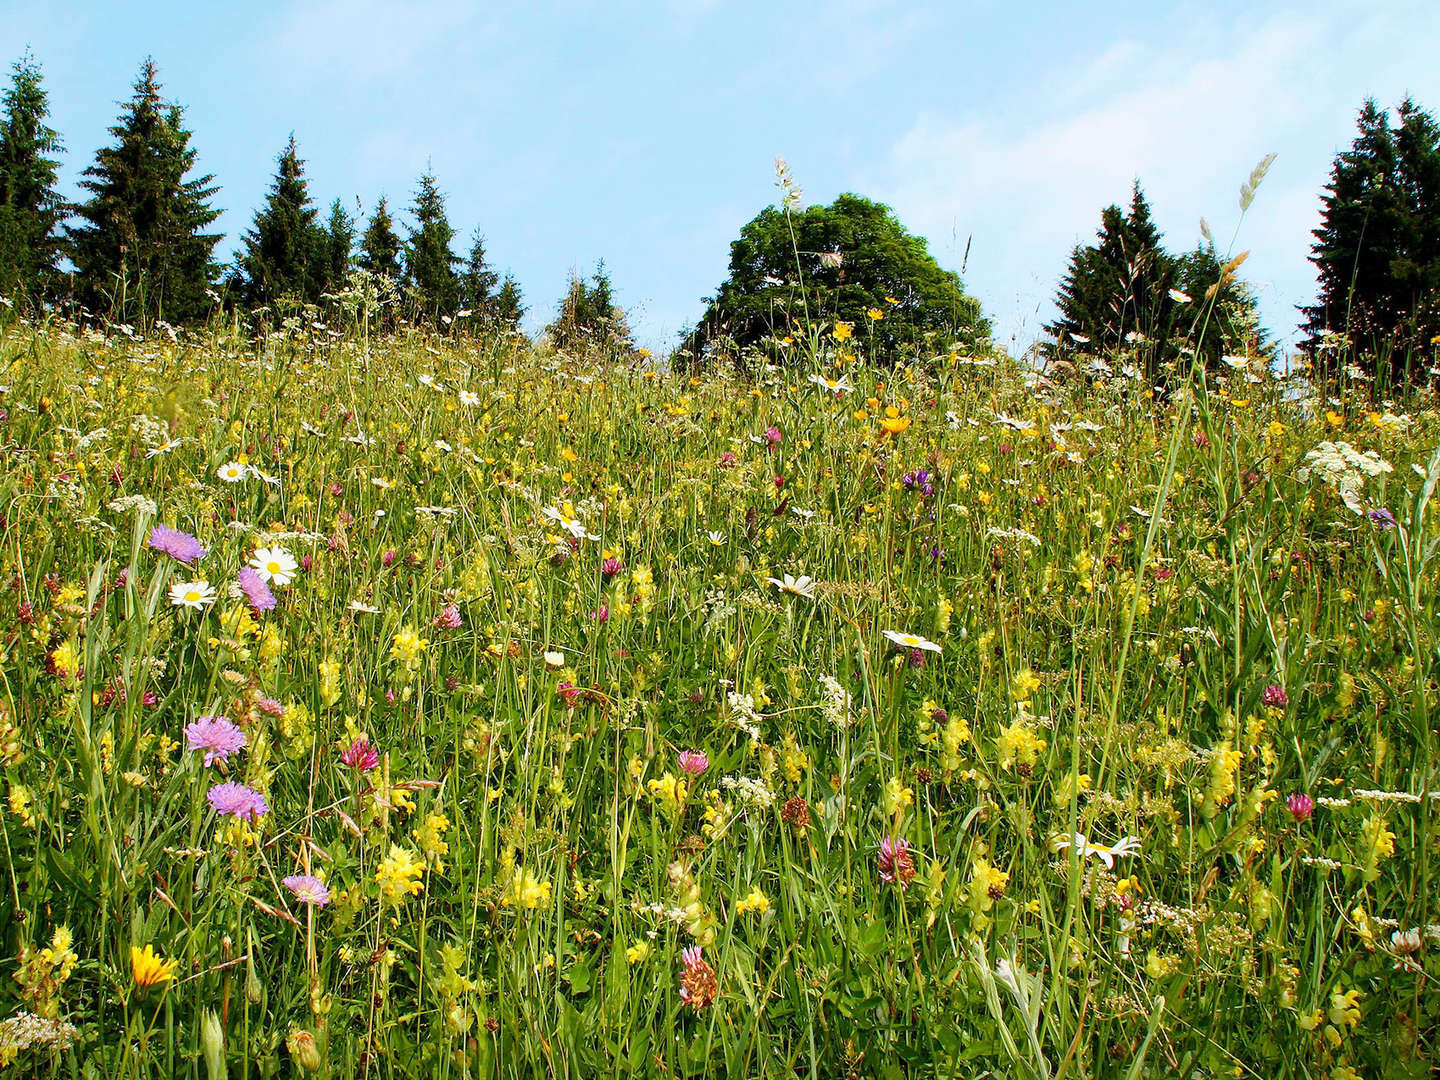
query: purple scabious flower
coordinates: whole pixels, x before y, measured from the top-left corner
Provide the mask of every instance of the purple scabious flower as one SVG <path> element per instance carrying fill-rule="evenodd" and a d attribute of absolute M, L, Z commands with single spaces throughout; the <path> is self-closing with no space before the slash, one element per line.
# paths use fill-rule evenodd
<path fill-rule="evenodd" d="M 217 814 L 233 816 L 238 819 L 252 822 L 269 812 L 269 807 L 263 795 L 246 785 L 234 782 L 229 782 L 211 787 L 207 796 L 208 802 Z"/>
<path fill-rule="evenodd" d="M 330 892 L 327 885 L 319 879 L 310 875 L 294 875 L 283 878 L 281 883 L 289 889 L 299 902 L 323 907 L 330 902 Z"/>
<path fill-rule="evenodd" d="M 240 568 L 238 579 L 239 588 L 252 607 L 259 612 L 274 610 L 277 602 L 275 596 L 259 573 L 249 566 Z"/>
<path fill-rule="evenodd" d="M 147 546 L 162 553 L 167 554 L 181 563 L 190 564 L 204 557 L 207 551 L 193 535 L 161 525 L 154 525 L 147 542 Z"/>
<path fill-rule="evenodd" d="M 1369 510 L 1367 516 L 1369 520 L 1383 530 L 1387 530 L 1396 527 L 1397 521 L 1393 514 L 1387 509 L 1383 508 Z"/>
<path fill-rule="evenodd" d="M 247 744 L 248 740 L 246 733 L 227 718 L 222 716 L 203 716 L 185 727 L 184 731 L 189 749 L 205 752 L 204 767 L 210 767 L 215 760 L 226 761 L 231 753 L 237 752 Z"/>

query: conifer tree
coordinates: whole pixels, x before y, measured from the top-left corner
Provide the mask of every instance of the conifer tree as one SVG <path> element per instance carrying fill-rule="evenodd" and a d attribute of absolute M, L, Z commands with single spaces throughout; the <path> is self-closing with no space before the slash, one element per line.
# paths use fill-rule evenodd
<path fill-rule="evenodd" d="M 212 255 L 221 235 L 205 231 L 220 215 L 208 202 L 218 190 L 209 174 L 189 179 L 198 155 L 190 145 L 191 132 L 184 127 L 183 107 L 163 101 L 155 63 L 147 59 L 115 126 L 110 129 L 115 144 L 99 150 L 80 185 L 91 197 L 76 209 L 80 224 L 68 230 L 71 258 L 77 269 L 79 297 L 92 310 L 118 318 L 180 322 L 202 318 L 211 308 L 209 293 L 218 271 Z"/>
<path fill-rule="evenodd" d="M 0 99 L 5 114 L 0 124 L 0 294 L 21 307 L 36 308 L 56 291 L 61 244 L 59 228 L 65 205 L 57 190 L 58 154 L 62 148 L 58 133 L 47 125 L 48 99 L 38 65 L 27 55 L 13 65 L 11 85 Z"/>
<path fill-rule="evenodd" d="M 405 283 L 415 290 L 422 313 L 430 318 L 453 314 L 459 307 L 460 280 L 454 267 L 458 261 L 451 249 L 454 233 L 446 214 L 443 196 L 432 173 L 427 171 L 421 178 L 411 211 L 415 224 L 411 229 L 405 253 Z"/>
<path fill-rule="evenodd" d="M 507 273 L 495 298 L 491 309 L 490 322 L 495 329 L 504 332 L 518 331 L 519 325 L 527 310 L 520 286 L 513 276 Z"/>
<path fill-rule="evenodd" d="M 378 201 L 363 234 L 357 265 L 367 271 L 398 282 L 400 275 L 400 257 L 402 243 L 394 228 L 394 221 L 388 210 L 386 199 L 382 196 Z"/>
<path fill-rule="evenodd" d="M 1322 203 L 1322 224 L 1315 230 L 1311 256 L 1320 277 L 1317 304 L 1303 309 L 1311 348 L 1320 346 L 1325 330 L 1347 335 L 1357 348 L 1353 359 L 1365 366 L 1384 360 L 1388 376 L 1401 377 L 1440 333 L 1440 124 L 1408 98 L 1399 106 L 1399 127 L 1392 126 L 1389 114 L 1367 99 L 1358 116 L 1358 133 L 1350 148 L 1336 157 Z"/>
<path fill-rule="evenodd" d="M 278 158 L 277 171 L 264 206 L 256 214 L 252 227 L 244 235 L 245 250 L 238 263 L 244 276 L 244 298 L 252 305 L 263 305 L 287 297 L 311 303 L 317 302 L 327 273 L 327 257 L 324 232 L 318 224 L 317 211 L 310 199 L 304 168 L 293 134 Z"/>
<path fill-rule="evenodd" d="M 328 223 L 323 239 L 323 291 L 332 291 L 344 288 L 347 276 L 351 266 L 356 232 L 354 220 L 345 209 L 339 198 L 332 202 Z"/>
<path fill-rule="evenodd" d="M 489 321 L 496 298 L 495 290 L 500 276 L 487 264 L 483 233 L 477 225 L 474 232 L 471 249 L 460 277 L 459 288 L 459 307 L 472 311 L 474 325 L 480 326 Z"/>
<path fill-rule="evenodd" d="M 625 315 L 613 302 L 613 286 L 602 259 L 588 283 L 573 271 L 556 319 L 546 328 L 552 342 L 558 349 L 575 349 L 587 346 L 605 349 L 617 348 L 626 352 L 633 351 L 634 345 Z"/>

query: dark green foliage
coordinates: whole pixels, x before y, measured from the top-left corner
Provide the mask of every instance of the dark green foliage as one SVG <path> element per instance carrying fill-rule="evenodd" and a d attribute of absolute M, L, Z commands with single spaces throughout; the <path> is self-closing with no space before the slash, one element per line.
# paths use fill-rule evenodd
<path fill-rule="evenodd" d="M 116 143 L 100 150 L 80 185 L 91 197 L 76 210 L 80 223 L 68 231 L 71 258 L 77 270 L 79 299 L 92 311 L 144 323 L 158 319 L 181 322 L 203 318 L 211 308 L 210 290 L 217 272 L 212 253 L 221 236 L 204 230 L 220 216 L 208 202 L 217 191 L 209 175 L 186 180 L 197 161 L 180 105 L 163 101 L 154 63 L 148 58 L 115 126 L 109 129 Z"/>
<path fill-rule="evenodd" d="M 329 220 L 322 240 L 323 252 L 323 291 L 334 291 L 343 289 L 352 263 L 356 232 L 354 220 L 343 207 L 341 200 L 336 198 L 331 205 Z"/>
<path fill-rule="evenodd" d="M 399 236 L 395 232 L 393 219 L 388 211 L 386 199 L 381 197 L 372 213 L 362 238 L 357 264 L 362 269 L 398 281 L 400 274 L 400 254 L 402 246 Z"/>
<path fill-rule="evenodd" d="M 1408 98 L 1399 106 L 1399 127 L 1392 126 L 1387 112 L 1368 99 L 1358 115 L 1359 133 L 1349 149 L 1337 155 L 1322 203 L 1322 224 L 1314 233 L 1311 260 L 1318 269 L 1320 291 L 1315 305 L 1303 309 L 1311 348 L 1320 346 L 1322 330 L 1345 334 L 1356 347 L 1357 356 L 1388 361 L 1390 377 L 1403 377 L 1404 368 L 1429 352 L 1431 340 L 1440 332 L 1440 124 Z"/>
<path fill-rule="evenodd" d="M 1226 352 L 1265 351 L 1264 334 L 1259 328 L 1255 298 L 1249 287 L 1225 270 L 1211 242 L 1178 257 L 1167 252 L 1138 182 L 1134 183 L 1128 211 L 1112 204 L 1104 209 L 1096 244 L 1075 247 L 1057 293 L 1058 317 L 1044 328 L 1055 338 L 1055 350 L 1062 355 L 1074 350 L 1103 357 L 1128 349 L 1142 365 L 1148 379 L 1158 379 L 1162 368 L 1171 365 L 1188 366 L 1197 352 L 1205 368 L 1213 367 Z"/>
<path fill-rule="evenodd" d="M 498 331 L 517 332 L 519 325 L 527 310 L 520 287 L 512 275 L 507 273 L 495 298 L 491 310 L 491 323 Z"/>
<path fill-rule="evenodd" d="M 317 212 L 311 200 L 293 134 L 278 159 L 277 172 L 263 208 L 256 213 L 253 226 L 244 235 L 245 250 L 238 263 L 243 276 L 243 297 L 252 306 L 268 304 L 283 298 L 297 299 L 310 303 L 317 303 L 328 273 L 327 236 L 317 221 Z"/>
<path fill-rule="evenodd" d="M 458 261 L 450 248 L 455 233 L 448 221 L 443 196 L 437 186 L 435 177 L 427 171 L 420 179 L 411 212 L 415 221 L 405 253 L 405 283 L 413 290 L 422 316 L 434 319 L 444 315 L 452 316 L 459 307 L 461 282 L 455 268 Z"/>
<path fill-rule="evenodd" d="M 802 333 L 807 322 L 838 320 L 854 323 L 857 338 L 882 363 L 935 353 L 958 341 L 968 347 L 988 340 L 989 327 L 977 301 L 965 294 L 959 276 L 940 267 L 929 253 L 924 240 L 908 233 L 886 206 L 854 194 L 842 194 L 830 205 L 795 211 L 769 206 L 747 224 L 731 247 L 729 275 L 681 349 L 693 363 L 703 364 L 723 348 L 756 346 L 768 337 Z M 884 313 L 878 321 L 868 317 L 871 311 Z"/>
<path fill-rule="evenodd" d="M 499 282 L 499 275 L 487 264 L 484 238 L 478 226 L 473 235 L 472 246 L 459 280 L 459 303 L 461 308 L 471 312 L 472 326 L 481 327 L 488 323 L 496 298 L 496 287 Z"/>
<path fill-rule="evenodd" d="M 556 349 L 576 349 L 596 347 L 606 350 L 615 349 L 628 353 L 635 348 L 624 312 L 614 304 L 611 281 L 602 259 L 588 283 L 573 271 L 556 319 L 545 329 Z"/>
<path fill-rule="evenodd" d="M 27 55 L 13 65 L 11 85 L 0 99 L 5 113 L 0 129 L 0 294 L 22 308 L 35 309 L 56 291 L 61 243 L 58 228 L 66 209 L 56 189 L 58 162 L 54 156 L 63 149 L 58 134 L 46 124 L 48 101 L 39 66 Z"/>

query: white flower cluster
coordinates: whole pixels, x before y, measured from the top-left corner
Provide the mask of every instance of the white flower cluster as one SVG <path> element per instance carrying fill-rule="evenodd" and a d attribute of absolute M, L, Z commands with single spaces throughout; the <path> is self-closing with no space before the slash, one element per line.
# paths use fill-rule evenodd
<path fill-rule="evenodd" d="M 745 807 L 752 810 L 766 810 L 773 806 L 775 799 L 774 793 L 760 780 L 738 776 L 725 776 L 720 782 L 721 787 L 733 792 Z"/>
<path fill-rule="evenodd" d="M 727 702 L 730 711 L 727 719 L 752 739 L 758 743 L 762 737 L 759 725 L 762 718 L 756 709 L 753 696 L 732 691 L 727 694 Z"/>
<path fill-rule="evenodd" d="M 840 682 L 830 675 L 821 675 L 819 681 L 822 697 L 822 714 L 827 723 L 837 729 L 842 730 L 848 727 L 852 721 L 851 710 L 851 694 Z"/>
<path fill-rule="evenodd" d="M 1393 472 L 1392 464 L 1372 453 L 1357 450 L 1347 442 L 1324 441 L 1308 452 L 1295 476 L 1302 482 L 1308 482 L 1313 475 L 1335 489 L 1347 507 L 1357 514 L 1363 513 L 1365 509 L 1361 494 L 1366 478 Z"/>

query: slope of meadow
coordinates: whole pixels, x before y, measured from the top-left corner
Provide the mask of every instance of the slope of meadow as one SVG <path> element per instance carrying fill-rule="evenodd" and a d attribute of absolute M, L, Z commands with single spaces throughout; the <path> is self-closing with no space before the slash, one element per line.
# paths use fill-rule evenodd
<path fill-rule="evenodd" d="M 1373 402 L 1362 384 L 1330 400 L 1254 365 L 1164 401 L 1131 379 L 1053 386 L 998 356 L 888 372 L 840 363 L 844 344 L 818 334 L 805 363 L 746 382 L 587 362 L 517 347 L 409 336 L 369 344 L 320 330 L 172 342 L 12 327 L 0 341 L 0 544 L 5 966 L 0 1058 L 24 1074 L 71 1076 L 1152 1076 L 1426 1076 L 1437 1042 L 1435 679 L 1436 410 Z"/>

